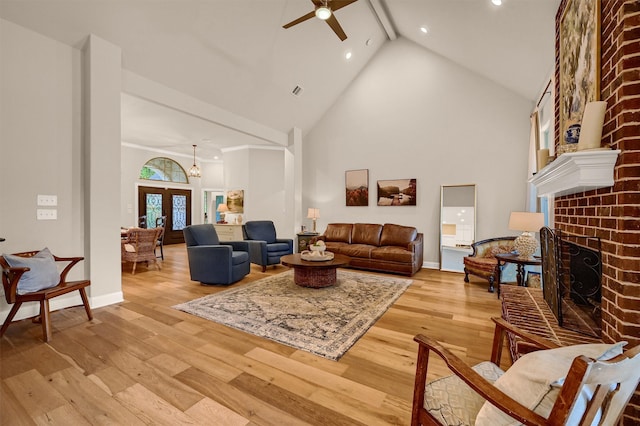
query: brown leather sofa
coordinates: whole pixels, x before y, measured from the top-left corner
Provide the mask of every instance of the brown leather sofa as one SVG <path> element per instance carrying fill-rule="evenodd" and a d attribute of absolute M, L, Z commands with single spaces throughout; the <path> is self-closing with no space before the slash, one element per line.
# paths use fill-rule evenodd
<path fill-rule="evenodd" d="M 349 266 L 354 268 L 407 275 L 411 276 L 421 269 L 423 262 L 423 234 L 417 232 L 417 228 L 391 224 L 332 223 L 328 225 L 324 233 L 315 239 L 325 241 L 327 251 L 345 255 L 351 258 Z"/>

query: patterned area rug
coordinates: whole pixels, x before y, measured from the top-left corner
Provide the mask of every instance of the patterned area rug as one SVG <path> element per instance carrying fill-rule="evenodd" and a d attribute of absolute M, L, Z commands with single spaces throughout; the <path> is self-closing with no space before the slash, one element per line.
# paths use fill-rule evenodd
<path fill-rule="evenodd" d="M 289 271 L 175 306 L 173 308 L 213 321 L 337 361 L 404 292 L 413 281 L 406 279 L 338 270 L 336 286 L 318 289 L 300 287 L 293 283 L 293 272 Z"/>

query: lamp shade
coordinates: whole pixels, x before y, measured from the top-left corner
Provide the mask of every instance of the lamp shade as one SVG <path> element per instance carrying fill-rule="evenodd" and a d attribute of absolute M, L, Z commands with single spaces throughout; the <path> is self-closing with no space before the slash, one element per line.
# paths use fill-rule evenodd
<path fill-rule="evenodd" d="M 307 218 L 311 219 L 315 219 L 319 218 L 319 209 L 315 208 L 308 208 L 308 211 Z"/>
<path fill-rule="evenodd" d="M 511 212 L 508 228 L 509 227 L 510 230 L 514 230 L 528 232 L 536 232 L 540 230 L 544 225 L 544 213 L 524 212 Z"/>
<path fill-rule="evenodd" d="M 229 209 L 227 205 L 228 204 L 222 203 L 218 205 L 217 210 L 219 212 L 228 212 L 229 210 Z"/>

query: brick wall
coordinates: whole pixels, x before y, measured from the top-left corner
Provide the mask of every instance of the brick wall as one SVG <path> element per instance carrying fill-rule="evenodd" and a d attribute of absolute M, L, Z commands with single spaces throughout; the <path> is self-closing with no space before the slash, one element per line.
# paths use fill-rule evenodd
<path fill-rule="evenodd" d="M 554 209 L 555 226 L 565 232 L 600 237 L 602 242 L 603 262 L 603 280 L 602 323 L 603 337 L 606 341 L 628 340 L 631 345 L 640 344 L 640 0 L 601 0 L 601 50 L 600 99 L 608 102 L 602 141 L 602 145 L 621 150 L 614 171 L 614 186 L 556 198 Z M 640 421 L 640 391 L 637 391 L 623 417 L 623 425 L 638 425 Z M 556 93 L 559 93 L 559 22 L 568 0 L 562 0 L 556 19 Z M 559 100 L 556 96 L 555 103 L 556 124 L 559 116 Z M 556 147 L 560 140 L 559 129 L 556 125 L 555 134 Z"/>

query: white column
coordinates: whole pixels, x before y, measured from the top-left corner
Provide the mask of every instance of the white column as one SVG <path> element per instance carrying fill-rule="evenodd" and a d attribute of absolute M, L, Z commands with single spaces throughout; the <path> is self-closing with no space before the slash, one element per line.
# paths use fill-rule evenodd
<path fill-rule="evenodd" d="M 119 302 L 123 300 L 122 292 L 119 227 L 120 182 L 121 117 L 120 113 L 121 97 L 121 48 L 91 34 L 84 47 L 84 74 L 85 78 L 84 93 L 84 165 L 85 225 L 86 263 L 91 281 L 90 294 L 92 306 L 97 307 Z"/>

